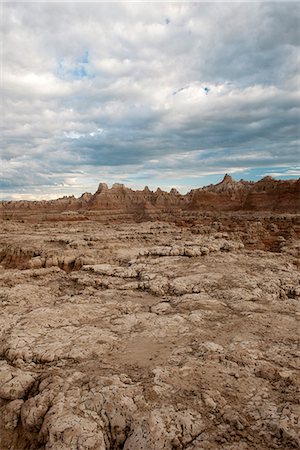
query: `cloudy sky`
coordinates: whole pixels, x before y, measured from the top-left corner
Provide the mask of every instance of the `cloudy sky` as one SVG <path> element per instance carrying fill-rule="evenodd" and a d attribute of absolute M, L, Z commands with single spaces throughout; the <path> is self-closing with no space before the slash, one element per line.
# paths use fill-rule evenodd
<path fill-rule="evenodd" d="M 181 192 L 219 181 L 226 172 L 237 178 L 256 180 L 266 175 L 282 178 L 298 178 L 300 174 L 299 50 L 300 32 L 300 4 L 296 2 L 235 3 L 150 3 L 140 2 L 104 3 L 52 2 L 18 3 L 2 3 L 2 104 L 3 124 L 0 161 L 0 199 L 49 198 L 95 191 L 99 182 L 120 182 L 135 188 L 160 186 L 166 189 L 176 186 Z"/>

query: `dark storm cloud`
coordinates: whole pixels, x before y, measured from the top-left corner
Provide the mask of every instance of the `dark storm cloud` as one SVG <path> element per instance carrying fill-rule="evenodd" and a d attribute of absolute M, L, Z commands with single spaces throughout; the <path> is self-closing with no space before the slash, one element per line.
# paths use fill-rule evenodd
<path fill-rule="evenodd" d="M 187 187 L 192 177 L 228 171 L 233 173 L 265 168 L 275 173 L 277 167 L 296 176 L 299 159 L 299 84 L 297 77 L 299 58 L 299 3 L 163 3 L 159 4 L 139 3 L 84 4 L 78 3 L 4 3 L 3 54 L 4 122 L 0 170 L 2 197 L 8 197 L 18 193 L 34 197 L 67 193 L 79 194 L 83 190 L 94 189 L 99 181 L 130 181 L 132 185 L 152 180 L 165 182 L 166 175 Z"/>

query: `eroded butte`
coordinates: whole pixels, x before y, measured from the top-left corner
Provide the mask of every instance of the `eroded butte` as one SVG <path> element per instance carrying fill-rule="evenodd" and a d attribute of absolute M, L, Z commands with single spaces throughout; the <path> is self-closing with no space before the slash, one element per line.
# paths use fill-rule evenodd
<path fill-rule="evenodd" d="M 89 218 L 57 221 L 49 220 L 3 218 L 0 237 L 0 296 L 1 308 L 0 331 L 0 418 L 0 450 L 103 450 L 107 449 L 144 450 L 176 449 L 201 450 L 295 449 L 300 447 L 299 306 L 300 219 L 298 214 L 280 215 L 243 215 L 226 213 L 218 215 L 200 214 L 174 220 L 119 223 Z"/>

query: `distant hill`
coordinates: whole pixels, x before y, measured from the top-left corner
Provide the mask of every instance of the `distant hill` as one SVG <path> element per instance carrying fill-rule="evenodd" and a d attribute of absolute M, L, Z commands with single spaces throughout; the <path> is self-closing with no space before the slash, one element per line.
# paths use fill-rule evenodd
<path fill-rule="evenodd" d="M 294 180 L 276 180 L 268 176 L 257 182 L 240 180 L 236 181 L 230 176 L 226 174 L 220 183 L 192 190 L 183 196 L 174 187 L 169 193 L 158 188 L 155 192 L 146 187 L 142 190 L 133 190 L 117 183 L 110 188 L 104 183 L 100 183 L 98 189 L 94 194 L 84 193 L 78 199 L 73 196 L 60 198 L 56 200 L 42 201 L 0 201 L 0 213 L 19 211 L 64 212 L 104 211 L 124 214 L 140 214 L 145 215 L 153 213 L 173 213 L 177 211 L 267 211 L 282 213 L 300 213 L 300 179 Z"/>

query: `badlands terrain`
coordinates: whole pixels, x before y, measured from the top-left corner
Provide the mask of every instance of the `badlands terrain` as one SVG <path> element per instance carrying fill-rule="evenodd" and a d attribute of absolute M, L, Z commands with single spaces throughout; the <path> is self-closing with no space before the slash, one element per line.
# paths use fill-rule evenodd
<path fill-rule="evenodd" d="M 48 202 L 1 202 L 0 209 L 0 450 L 155 450 L 170 449 L 201 450 L 300 449 L 300 181 L 276 181 L 268 177 L 257 183 L 236 182 L 227 176 L 218 185 L 192 191 L 184 196 L 175 191 L 134 191 L 116 184 L 110 189 L 102 183 L 96 193 Z"/>

